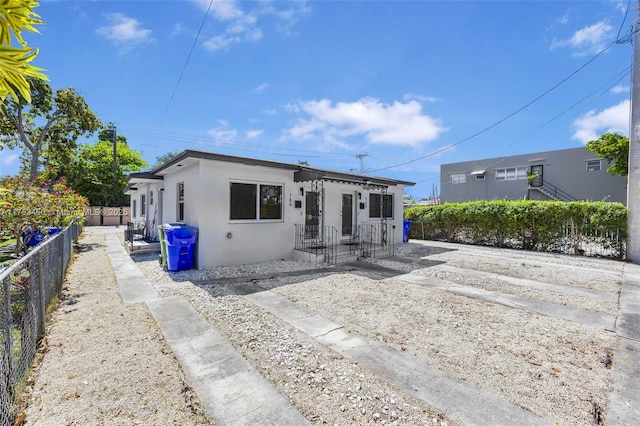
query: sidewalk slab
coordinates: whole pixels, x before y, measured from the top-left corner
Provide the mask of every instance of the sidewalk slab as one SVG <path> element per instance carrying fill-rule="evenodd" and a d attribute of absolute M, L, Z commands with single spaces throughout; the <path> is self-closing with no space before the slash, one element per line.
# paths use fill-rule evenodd
<path fill-rule="evenodd" d="M 501 280 L 512 284 L 524 287 L 533 288 L 550 291 L 572 296 L 577 296 L 594 299 L 602 301 L 618 303 L 618 294 L 616 293 L 586 288 L 549 283 L 535 280 L 512 277 L 495 273 L 471 269 L 455 267 L 447 264 L 432 266 L 432 269 L 452 272 L 481 278 Z"/>
<path fill-rule="evenodd" d="M 609 330 L 613 330 L 616 321 L 614 316 L 556 304 L 527 298 L 515 295 L 490 291 L 479 288 L 471 287 L 436 278 L 429 277 L 408 273 L 410 274 L 400 275 L 395 278 L 403 281 L 415 284 L 422 285 L 445 290 L 457 294 L 492 303 L 500 304 L 508 307 L 528 310 L 546 315 L 581 323 L 585 325 Z"/>
<path fill-rule="evenodd" d="M 251 293 L 245 297 L 259 306 L 340 354 L 388 380 L 408 393 L 422 400 L 437 409 L 461 420 L 463 424 L 519 425 L 548 425 L 552 423 L 506 401 L 497 396 L 491 395 L 468 384 L 451 378 L 442 374 L 412 357 L 387 346 L 354 333 L 349 333 L 340 325 L 300 305 L 270 291 Z"/>
<path fill-rule="evenodd" d="M 162 330 L 169 344 L 189 377 L 191 383 L 204 405 L 211 408 L 210 413 L 217 424 L 256 424 L 299 425 L 309 424 L 305 418 L 291 406 L 290 401 L 280 394 L 221 336 L 202 318 L 188 302 L 178 296 L 149 300 L 147 304 Z"/>
<path fill-rule="evenodd" d="M 125 303 L 141 303 L 158 297 L 154 287 L 149 283 L 145 276 L 135 263 L 125 251 L 116 235 L 106 235 L 107 251 L 120 289 L 120 293 Z"/>
<path fill-rule="evenodd" d="M 607 411 L 607 423 L 618 425 L 636 425 L 640 416 L 640 406 L 639 402 L 640 388 L 640 265 L 630 264 L 624 266 L 622 292 L 621 290 L 619 313 L 616 324 L 616 332 L 619 337 L 619 342 L 614 354 L 612 369 L 612 383 L 613 389 L 609 399 Z"/>
<path fill-rule="evenodd" d="M 188 377 L 190 384 L 196 392 L 209 416 L 219 425 L 276 425 L 289 426 L 308 425 L 309 423 L 291 404 L 289 400 L 276 391 L 271 384 L 258 373 L 187 301 L 180 297 L 160 297 L 139 268 L 122 247 L 117 237 L 113 235 L 107 235 L 107 251 L 113 267 L 122 297 L 125 303 L 140 303 L 145 302 L 163 333 L 167 341 Z"/>

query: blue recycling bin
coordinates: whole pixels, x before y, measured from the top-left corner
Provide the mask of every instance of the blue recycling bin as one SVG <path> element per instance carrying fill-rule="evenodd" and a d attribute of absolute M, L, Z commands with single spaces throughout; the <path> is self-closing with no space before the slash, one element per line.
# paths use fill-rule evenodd
<path fill-rule="evenodd" d="M 35 229 L 28 232 L 27 231 L 23 232 L 22 237 L 26 248 L 31 248 L 36 246 L 42 242 L 45 238 L 45 234 L 39 229 Z"/>
<path fill-rule="evenodd" d="M 403 242 L 408 242 L 409 238 L 409 232 L 411 224 L 411 221 L 409 220 L 404 220 L 403 227 Z"/>
<path fill-rule="evenodd" d="M 167 269 L 170 271 L 179 271 L 193 269 L 195 245 L 197 241 L 197 237 L 198 229 L 194 227 L 186 225 L 179 225 L 165 224 L 163 228 L 166 247 L 167 263 Z"/>
<path fill-rule="evenodd" d="M 44 241 L 47 237 L 52 236 L 62 231 L 64 229 L 61 227 L 41 227 L 43 228 L 32 229 L 28 231 L 24 231 L 22 236 L 26 248 L 30 248 L 34 247 L 38 245 Z"/>
<path fill-rule="evenodd" d="M 58 233 L 59 233 L 64 229 L 61 227 L 46 227 L 47 231 L 48 230 L 47 234 L 48 236 L 52 236 Z"/>

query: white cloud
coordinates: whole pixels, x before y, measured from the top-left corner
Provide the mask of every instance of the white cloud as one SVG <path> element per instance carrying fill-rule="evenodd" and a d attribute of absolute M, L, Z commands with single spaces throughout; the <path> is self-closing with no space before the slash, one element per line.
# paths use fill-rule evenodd
<path fill-rule="evenodd" d="M 627 13 L 628 3 L 629 5 L 628 1 L 620 0 L 613 0 L 615 5 L 615 8 L 621 12 L 622 14 L 626 14 Z"/>
<path fill-rule="evenodd" d="M 403 100 L 406 102 L 408 101 L 415 100 L 422 103 L 430 103 L 435 102 L 439 100 L 438 98 L 415 94 L 414 94 L 410 92 L 403 96 Z"/>
<path fill-rule="evenodd" d="M 175 37 L 183 34 L 187 34 L 188 33 L 188 29 L 181 23 L 176 23 L 173 28 L 172 33 L 171 31 L 170 37 Z"/>
<path fill-rule="evenodd" d="M 215 128 L 207 131 L 207 134 L 213 138 L 215 142 L 234 142 L 237 138 L 238 131 L 234 129 Z"/>
<path fill-rule="evenodd" d="M 210 10 L 210 15 L 218 22 L 227 25 L 221 33 L 218 29 L 219 25 L 215 25 L 216 33 L 212 35 L 203 37 L 203 46 L 210 51 L 228 50 L 235 45 L 243 43 L 254 43 L 260 41 L 263 37 L 263 27 L 273 23 L 277 29 L 288 31 L 297 21 L 299 16 L 307 12 L 306 1 L 296 1 L 290 9 L 277 9 L 274 4 L 280 8 L 280 4 L 265 0 L 257 2 L 241 2 L 234 0 L 215 1 L 205 0 L 191 0 L 202 10 Z M 273 19 L 267 21 L 268 17 Z"/>
<path fill-rule="evenodd" d="M 13 166 L 18 160 L 20 156 L 16 153 L 9 151 L 0 151 L 0 164 L 3 166 Z"/>
<path fill-rule="evenodd" d="M 110 24 L 97 29 L 96 33 L 107 38 L 124 51 L 127 51 L 137 46 L 156 41 L 151 36 L 152 30 L 143 28 L 141 22 L 134 18 L 128 17 L 120 13 L 113 13 L 105 15 Z"/>
<path fill-rule="evenodd" d="M 398 102 L 391 104 L 383 104 L 378 99 L 370 98 L 363 98 L 358 101 L 349 103 L 341 102 L 333 106 L 329 100 L 325 99 L 318 101 L 302 101 L 287 107 L 288 111 L 304 113 L 310 118 L 298 118 L 294 126 L 284 131 L 284 137 L 297 140 L 310 140 L 317 139 L 332 145 L 345 146 L 351 137 L 362 137 L 369 143 L 379 145 L 404 146 L 416 147 L 436 139 L 444 132 L 449 130 L 441 126 L 440 120 L 431 117 L 422 113 L 422 105 L 416 101 L 410 101 L 406 103 Z"/>
<path fill-rule="evenodd" d="M 628 94 L 630 90 L 630 87 L 628 86 L 617 85 L 611 89 L 611 92 L 615 94 L 624 93 Z"/>
<path fill-rule="evenodd" d="M 265 82 L 259 85 L 253 89 L 253 92 L 259 94 L 263 92 L 269 88 L 269 84 Z"/>
<path fill-rule="evenodd" d="M 613 27 L 604 21 L 604 20 L 576 31 L 571 38 L 564 40 L 554 40 L 550 48 L 553 49 L 564 47 L 570 47 L 576 49 L 577 53 L 581 55 L 592 53 L 597 53 L 606 47 L 607 41 L 611 38 L 610 35 Z"/>
<path fill-rule="evenodd" d="M 285 4 L 290 7 L 283 9 L 276 9 L 273 5 L 275 3 L 268 0 L 262 0 L 263 7 L 261 11 L 262 14 L 275 16 L 278 20 L 277 29 L 281 32 L 291 36 L 294 35 L 292 29 L 295 24 L 299 21 L 300 17 L 310 12 L 310 8 L 307 4 L 306 0 L 297 1 L 288 3 L 282 2 L 278 3 L 278 6 Z"/>
<path fill-rule="evenodd" d="M 263 134 L 264 130 L 247 130 L 245 133 L 247 139 L 255 139 L 259 137 Z"/>
<path fill-rule="evenodd" d="M 277 115 L 277 110 L 273 109 L 266 109 L 268 110 L 263 110 L 263 113 L 269 115 Z"/>
<path fill-rule="evenodd" d="M 556 20 L 557 23 L 563 25 L 567 24 L 569 21 L 569 16 L 570 16 L 572 12 L 572 8 L 568 8 L 565 12 L 563 16 L 562 16 Z"/>
<path fill-rule="evenodd" d="M 597 139 L 602 134 L 608 132 L 613 132 L 628 136 L 630 113 L 630 101 L 627 99 L 618 104 L 598 112 L 592 110 L 588 112 L 574 121 L 574 126 L 576 129 L 571 139 L 577 140 L 585 144 L 589 141 Z"/>

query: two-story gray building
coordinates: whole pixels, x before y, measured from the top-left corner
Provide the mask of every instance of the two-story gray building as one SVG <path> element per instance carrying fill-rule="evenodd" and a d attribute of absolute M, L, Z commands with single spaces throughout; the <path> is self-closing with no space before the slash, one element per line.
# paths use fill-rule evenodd
<path fill-rule="evenodd" d="M 627 178 L 608 174 L 606 170 L 610 164 L 606 160 L 598 158 L 584 147 L 559 150 L 446 164 L 441 165 L 441 186 L 440 194 L 441 202 L 461 202 L 478 200 L 511 199 L 553 200 L 568 201 L 582 200 L 619 202 L 626 205 L 627 191 Z"/>

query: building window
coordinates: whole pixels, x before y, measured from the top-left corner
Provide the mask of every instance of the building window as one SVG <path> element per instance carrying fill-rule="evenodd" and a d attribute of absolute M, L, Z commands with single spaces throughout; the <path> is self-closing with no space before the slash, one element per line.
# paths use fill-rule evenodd
<path fill-rule="evenodd" d="M 586 170 L 587 172 L 600 171 L 601 169 L 601 160 L 587 160 L 585 163 Z"/>
<path fill-rule="evenodd" d="M 483 174 L 479 174 L 475 175 L 475 180 L 485 180 L 485 175 Z"/>
<path fill-rule="evenodd" d="M 230 220 L 279 220 L 283 218 L 282 209 L 282 185 L 257 184 L 239 183 L 230 183 Z"/>
<path fill-rule="evenodd" d="M 153 191 L 149 191 L 149 204 L 150 206 L 153 205 L 154 198 L 153 195 Z"/>
<path fill-rule="evenodd" d="M 388 195 L 384 195 L 384 198 L 381 197 L 382 194 L 374 193 L 369 194 L 369 218 L 380 218 L 382 213 L 384 218 L 393 218 L 393 194 Z M 385 200 L 382 206 L 381 204 L 381 200 Z"/>
<path fill-rule="evenodd" d="M 134 199 L 132 202 L 132 217 L 137 217 L 137 200 Z"/>
<path fill-rule="evenodd" d="M 177 221 L 184 221 L 185 217 L 184 210 L 184 183 L 182 182 L 177 184 Z"/>
<path fill-rule="evenodd" d="M 276 185 L 260 185 L 260 219 L 282 219 L 282 186 Z"/>
<path fill-rule="evenodd" d="M 495 171 L 496 181 L 515 180 L 520 180 L 527 179 L 527 167 L 513 167 L 515 168 L 498 169 Z"/>
<path fill-rule="evenodd" d="M 140 216 L 145 216 L 145 210 L 146 202 L 145 204 L 146 199 L 145 195 L 141 195 L 140 198 Z"/>
<path fill-rule="evenodd" d="M 466 174 L 464 173 L 456 173 L 450 175 L 451 183 L 454 184 L 462 184 L 466 183 Z"/>

